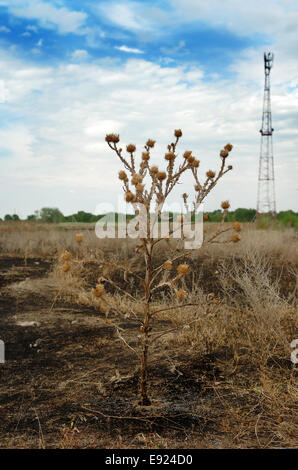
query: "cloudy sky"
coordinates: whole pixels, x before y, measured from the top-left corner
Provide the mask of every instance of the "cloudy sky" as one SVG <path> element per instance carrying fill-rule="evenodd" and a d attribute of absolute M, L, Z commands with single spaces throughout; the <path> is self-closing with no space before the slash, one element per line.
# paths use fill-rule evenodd
<path fill-rule="evenodd" d="M 256 207 L 256 197 L 264 76 L 263 51 L 273 51 L 276 56 L 271 74 L 277 210 L 298 209 L 297 157 L 298 153 L 298 0 L 252 0 L 245 2 L 238 0 L 160 0 L 143 1 L 55 0 L 0 0 L 0 218 L 7 213 L 18 213 L 22 218 L 42 207 L 58 207 L 66 215 L 81 210 L 94 212 L 97 205 L 103 202 L 117 203 L 119 192 L 117 173 L 121 166 L 104 141 L 105 133 L 119 132 L 122 144 L 135 143 L 140 154 L 146 140 L 151 137 L 158 142 L 153 152 L 153 161 L 163 166 L 162 157 L 175 129 L 181 128 L 183 132 L 179 152 L 190 149 L 201 162 L 201 172 L 217 169 L 220 162 L 219 151 L 228 141 L 235 145 L 228 162 L 235 167 L 218 185 L 204 205 L 206 210 L 215 210 L 223 199 L 229 199 L 232 207 Z M 186 177 L 175 196 L 192 188 L 192 180 Z"/>

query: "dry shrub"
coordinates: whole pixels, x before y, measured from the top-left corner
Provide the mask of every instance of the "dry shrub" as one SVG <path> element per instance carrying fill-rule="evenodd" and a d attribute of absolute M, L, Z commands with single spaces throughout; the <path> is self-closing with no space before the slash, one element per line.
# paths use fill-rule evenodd
<path fill-rule="evenodd" d="M 279 290 L 279 279 L 274 279 L 269 262 L 253 253 L 245 255 L 242 259 L 223 261 L 219 267 L 219 276 L 222 292 L 219 300 L 212 294 L 207 295 L 195 285 L 189 298 L 190 302 L 197 303 L 196 307 L 190 307 L 182 311 L 178 306 L 175 310 L 162 313 L 162 318 L 171 321 L 174 327 L 178 329 L 178 333 L 174 335 L 170 332 L 161 339 L 173 347 L 180 347 L 189 352 L 203 355 L 209 353 L 216 353 L 223 349 L 232 353 L 237 361 L 240 354 L 245 354 L 253 367 L 267 364 L 271 360 L 275 361 L 286 360 L 290 365 L 290 342 L 297 337 L 298 318 L 295 297 L 290 301 L 281 297 Z"/>

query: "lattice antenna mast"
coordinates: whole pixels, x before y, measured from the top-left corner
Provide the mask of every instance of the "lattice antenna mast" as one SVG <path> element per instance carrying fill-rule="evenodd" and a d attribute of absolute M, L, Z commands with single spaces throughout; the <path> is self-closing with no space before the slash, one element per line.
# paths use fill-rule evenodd
<path fill-rule="evenodd" d="M 274 217 L 276 216 L 275 185 L 274 176 L 273 148 L 272 135 L 274 130 L 272 127 L 271 104 L 270 95 L 270 72 L 273 65 L 273 53 L 269 52 L 264 54 L 265 82 L 262 121 L 262 127 L 260 131 L 261 135 L 261 143 L 259 165 L 258 185 L 257 204 L 257 216 L 261 214 L 268 214 Z"/>

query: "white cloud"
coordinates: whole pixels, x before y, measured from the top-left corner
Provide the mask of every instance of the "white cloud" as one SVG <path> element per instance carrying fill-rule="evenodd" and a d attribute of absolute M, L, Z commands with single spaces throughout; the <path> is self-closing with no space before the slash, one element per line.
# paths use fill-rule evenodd
<path fill-rule="evenodd" d="M 0 27 L 0 33 L 10 33 L 11 31 L 7 26 L 3 25 L 1 26 Z"/>
<path fill-rule="evenodd" d="M 34 25 L 27 25 L 26 28 L 28 30 L 36 33 L 38 32 L 38 28 Z"/>
<path fill-rule="evenodd" d="M 156 40 L 156 35 L 160 33 L 160 25 L 170 25 L 170 15 L 169 13 L 151 5 L 130 1 L 113 1 L 103 2 L 94 9 L 95 13 L 99 14 L 101 18 L 104 18 L 110 22 L 124 29 L 137 34 L 143 41 L 151 41 L 153 37 Z"/>
<path fill-rule="evenodd" d="M 18 17 L 37 20 L 41 26 L 51 29 L 56 29 L 61 33 L 82 33 L 82 28 L 84 25 L 87 18 L 87 14 L 83 12 L 73 11 L 63 6 L 61 7 L 56 7 L 49 3 L 42 0 L 0 0 L 0 6 L 5 6 L 12 15 Z"/>
<path fill-rule="evenodd" d="M 42 47 L 43 43 L 43 39 L 42 38 L 40 39 L 39 40 L 36 44 L 37 47 Z"/>
<path fill-rule="evenodd" d="M 121 51 L 129 53 L 141 54 L 145 53 L 143 51 L 136 48 L 131 48 L 124 45 L 120 46 L 115 46 L 115 49 L 117 49 Z"/>
<path fill-rule="evenodd" d="M 255 80 L 247 79 L 241 74 L 230 80 L 205 81 L 201 70 L 195 67 L 186 70 L 182 67 L 168 68 L 140 59 L 131 59 L 121 66 L 99 60 L 95 63 L 63 64 L 56 67 L 29 66 L 21 60 L 17 61 L 1 53 L 0 65 L 3 72 L 7 92 L 6 111 L 15 116 L 22 116 L 22 124 L 8 123 L 5 129 L 0 127 L 0 139 L 12 153 L 11 157 L 0 160 L 0 170 L 3 191 L 9 191 L 11 204 L 26 214 L 39 207 L 38 193 L 66 213 L 82 209 L 93 211 L 97 203 L 104 201 L 116 202 L 120 190 L 116 173 L 122 167 L 104 141 L 105 133 L 119 132 L 122 146 L 130 142 L 136 143 L 139 154 L 148 137 L 158 140 L 151 160 L 164 168 L 162 156 L 175 128 L 182 128 L 183 136 L 179 149 L 180 154 L 189 147 L 201 161 L 201 172 L 218 168 L 220 160 L 217 153 L 228 140 L 235 145 L 229 159 L 234 168 L 220 183 L 208 199 L 207 208 L 216 209 L 223 199 L 230 199 L 234 207 L 255 207 L 256 196 L 262 102 L 263 71 L 262 57 L 258 57 Z M 298 121 L 298 89 L 285 87 L 277 81 L 279 66 L 272 70 L 272 103 L 275 132 L 274 139 L 278 209 L 295 208 L 296 186 L 295 169 L 298 141 L 297 129 Z M 178 193 L 192 189 L 192 180 L 186 178 Z M 0 211 L 7 213 L 6 200 L 2 198 Z M 77 198 L 68 198 L 69 191 L 75 191 Z M 28 199 L 18 192 L 17 188 L 22 188 Z"/>
<path fill-rule="evenodd" d="M 264 34 L 279 34 L 284 33 L 290 29 L 297 32 L 298 9 L 296 0 L 282 0 L 268 4 L 268 0 L 251 0 L 248 2 L 241 2 L 238 0 L 210 0 L 207 2 L 204 0 L 170 0 L 175 16 L 179 22 L 192 21 L 201 21 L 213 27 L 227 29 L 241 36 L 250 36 L 255 33 Z"/>
<path fill-rule="evenodd" d="M 89 57 L 89 55 L 87 51 L 82 49 L 78 49 L 74 51 L 71 56 L 72 60 L 77 61 L 83 61 L 88 59 Z"/>

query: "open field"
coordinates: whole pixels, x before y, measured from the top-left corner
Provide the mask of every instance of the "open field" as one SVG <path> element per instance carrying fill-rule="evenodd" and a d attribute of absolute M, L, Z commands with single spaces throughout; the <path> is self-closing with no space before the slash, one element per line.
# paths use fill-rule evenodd
<path fill-rule="evenodd" d="M 0 366 L 0 448 L 91 448 L 297 448 L 298 422 L 297 366 L 291 362 L 291 342 L 298 337 L 297 292 L 297 232 L 290 228 L 282 230 L 256 230 L 254 224 L 245 224 L 240 243 L 207 246 L 193 253 L 188 261 L 192 271 L 185 281 L 191 305 L 183 309 L 169 296 L 166 287 L 153 297 L 152 303 L 156 310 L 168 309 L 155 316 L 152 333 L 157 339 L 152 346 L 149 367 L 151 406 L 141 408 L 137 401 L 139 361 L 135 353 L 139 337 L 138 304 L 135 317 L 128 314 L 121 317 L 112 309 L 107 320 L 92 292 L 102 268 L 99 260 L 104 258 L 121 264 L 142 278 L 144 269 L 142 257 L 135 258 L 135 242 L 131 240 L 97 240 L 92 225 L 15 223 L 0 223 L 0 337 L 6 345 L 6 362 Z M 140 286 L 131 276 L 112 269 L 112 279 L 136 297 L 142 296 Z M 172 251 L 176 251 L 175 241 L 162 242 L 155 255 L 157 262 L 164 262 Z M 71 253 L 71 270 L 65 273 L 61 272 L 59 258 L 66 249 Z M 107 293 L 113 299 L 119 294 L 112 284 Z M 78 246 L 74 236 L 78 232 L 83 235 L 83 242 Z M 211 224 L 206 223 L 206 231 L 211 230 Z"/>

